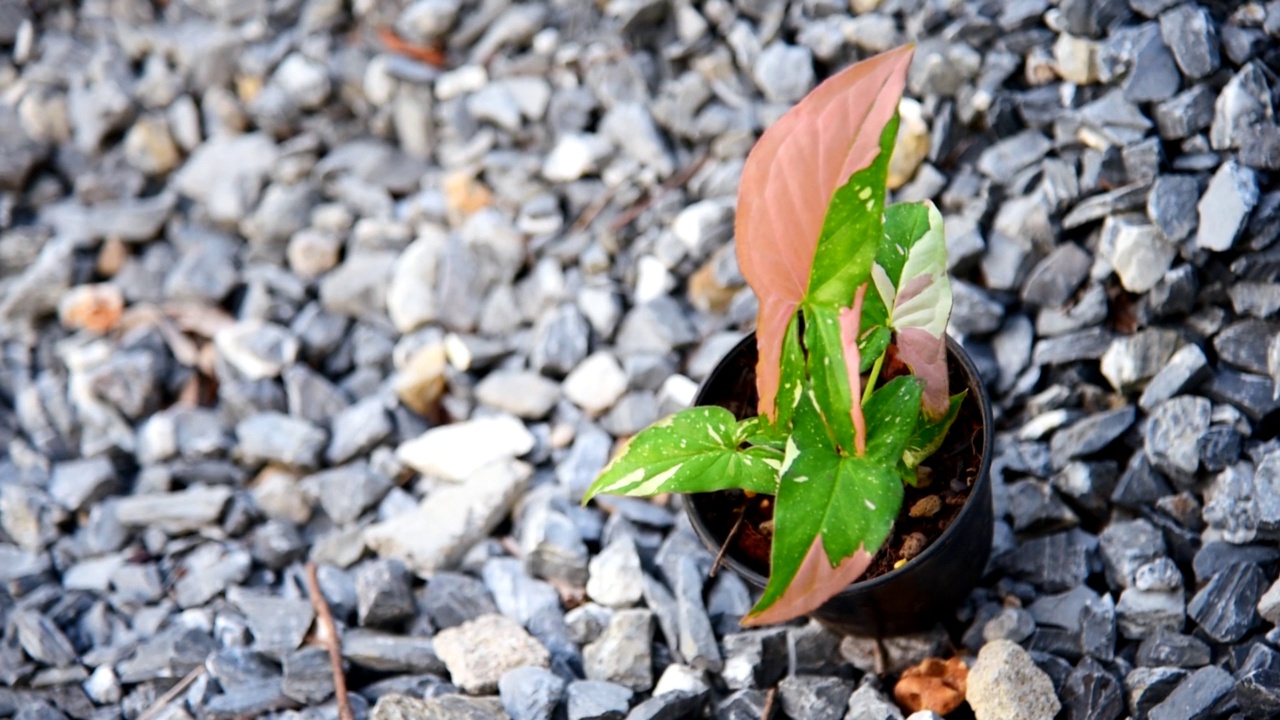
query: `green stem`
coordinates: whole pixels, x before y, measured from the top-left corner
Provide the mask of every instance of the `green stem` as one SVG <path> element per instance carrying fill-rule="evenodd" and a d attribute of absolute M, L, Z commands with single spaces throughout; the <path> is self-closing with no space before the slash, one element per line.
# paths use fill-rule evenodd
<path fill-rule="evenodd" d="M 885 356 L 883 352 L 875 361 L 871 370 L 860 404 L 864 406 L 873 393 Z"/>

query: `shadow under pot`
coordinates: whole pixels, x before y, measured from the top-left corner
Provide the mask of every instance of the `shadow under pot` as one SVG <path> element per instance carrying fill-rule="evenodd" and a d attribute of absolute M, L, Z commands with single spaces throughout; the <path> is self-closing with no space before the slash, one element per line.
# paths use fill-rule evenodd
<path fill-rule="evenodd" d="M 836 633 L 884 637 L 923 631 L 937 624 L 965 599 L 983 574 L 992 545 L 993 517 L 989 471 L 992 448 L 990 400 L 978 372 L 961 345 L 947 337 L 950 391 L 968 390 L 957 418 L 941 447 L 921 465 L 932 476 L 926 487 L 906 487 L 903 505 L 892 532 L 865 575 L 810 614 Z M 749 498 L 738 489 L 686 495 L 684 505 L 695 531 L 712 553 L 717 553 L 732 534 L 723 562 L 759 592 L 767 584 L 771 538 L 761 527 L 773 517 L 766 495 Z M 754 332 L 734 347 L 709 375 L 698 392 L 694 404 L 723 406 L 742 419 L 758 414 L 755 375 L 757 352 Z"/>

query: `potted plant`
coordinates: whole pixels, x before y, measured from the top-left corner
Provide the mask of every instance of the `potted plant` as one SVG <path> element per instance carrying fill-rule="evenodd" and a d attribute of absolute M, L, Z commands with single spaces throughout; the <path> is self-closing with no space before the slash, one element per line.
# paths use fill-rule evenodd
<path fill-rule="evenodd" d="M 726 563 L 764 591 L 743 625 L 777 623 L 809 613 L 842 631 L 891 635 L 925 626 L 969 591 L 982 572 L 990 548 L 992 523 L 987 465 L 990 448 L 990 415 L 981 381 L 961 349 L 945 333 L 952 302 L 941 214 L 928 202 L 885 205 L 887 170 L 898 126 L 897 109 L 913 49 L 908 45 L 853 65 L 822 83 L 764 133 L 746 160 L 740 185 L 735 230 L 739 265 L 760 303 L 756 332 L 731 352 L 701 388 L 696 406 L 669 416 L 634 436 L 595 480 L 583 502 L 602 492 L 642 496 L 683 492 L 693 525 L 708 545 L 726 551 Z"/>

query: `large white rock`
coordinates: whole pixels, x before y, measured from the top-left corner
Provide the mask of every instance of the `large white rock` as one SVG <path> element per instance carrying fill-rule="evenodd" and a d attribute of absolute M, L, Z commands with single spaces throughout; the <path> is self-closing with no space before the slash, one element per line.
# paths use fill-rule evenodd
<path fill-rule="evenodd" d="M 535 438 L 520 420 L 510 415 L 501 414 L 432 428 L 418 437 L 401 444 L 397 450 L 398 459 L 418 472 L 456 481 L 466 480 L 482 468 L 498 460 L 518 458 L 534 448 Z"/>
<path fill-rule="evenodd" d="M 1039 669 L 1026 651 L 1016 643 L 1006 640 L 996 640 L 983 647 L 968 677 L 967 698 L 978 720 L 1052 720 L 1061 707 L 1049 676 Z"/>
<path fill-rule="evenodd" d="M 465 483 L 444 486 L 429 494 L 416 509 L 370 526 L 363 533 L 363 544 L 381 557 L 398 559 L 419 576 L 427 579 L 436 572 L 453 566 L 470 547 L 487 536 L 510 512 L 516 500 L 525 493 L 533 468 L 517 460 L 490 464 L 475 474 Z"/>

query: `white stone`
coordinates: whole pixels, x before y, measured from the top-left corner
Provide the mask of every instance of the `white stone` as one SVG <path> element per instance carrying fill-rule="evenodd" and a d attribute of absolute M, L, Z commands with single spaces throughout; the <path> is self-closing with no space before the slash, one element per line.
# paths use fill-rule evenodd
<path fill-rule="evenodd" d="M 484 538 L 508 516 L 516 500 L 524 494 L 533 468 L 524 462 L 509 461 L 491 464 L 475 474 L 465 483 L 440 487 L 428 495 L 417 508 L 368 527 L 362 534 L 363 544 L 380 556 L 399 560 L 421 577 L 428 578 L 436 572 L 453 567 L 468 549 Z"/>
<path fill-rule="evenodd" d="M 421 326 L 437 319 L 439 309 L 436 295 L 438 270 L 446 239 L 441 232 L 430 232 L 420 236 L 406 247 L 395 264 L 386 299 L 387 310 L 392 322 L 401 333 L 409 333 Z"/>
<path fill-rule="evenodd" d="M 277 85 L 302 109 L 313 109 L 322 105 L 328 97 L 331 86 L 327 68 L 323 65 L 295 52 L 287 56 L 277 67 L 271 79 Z"/>
<path fill-rule="evenodd" d="M 662 262 L 652 255 L 643 255 L 637 262 L 635 289 L 633 294 L 635 305 L 643 304 L 666 295 L 676 284 L 675 278 Z"/>
<path fill-rule="evenodd" d="M 481 65 L 463 65 L 453 70 L 443 73 L 436 79 L 434 88 L 436 100 L 446 101 L 480 89 L 488 82 L 488 71 Z"/>
<path fill-rule="evenodd" d="M 587 596 L 601 605 L 614 608 L 631 607 L 638 603 L 643 595 L 644 576 L 634 541 L 628 536 L 623 535 L 608 545 L 588 563 Z"/>
<path fill-rule="evenodd" d="M 1280 579 L 1279 577 L 1261 597 L 1257 604 L 1257 610 L 1260 616 L 1268 622 L 1272 624 L 1280 624 Z"/>
<path fill-rule="evenodd" d="M 1009 640 L 998 640 L 985 644 L 968 676 L 967 698 L 978 720 L 1052 720 L 1061 707 L 1049 676 L 1037 667 L 1025 649 Z"/>
<path fill-rule="evenodd" d="M 1114 269 L 1123 287 L 1129 292 L 1144 293 L 1152 289 L 1168 270 L 1177 254 L 1177 248 L 1164 237 L 1157 227 L 1147 222 L 1142 216 L 1133 214 L 1108 217 L 1103 226 L 1098 252 Z"/>
<path fill-rule="evenodd" d="M 282 326 L 250 318 L 222 328 L 214 336 L 214 344 L 220 356 L 250 381 L 278 377 L 285 367 L 295 361 L 299 348 L 298 340 L 291 332 Z"/>
<path fill-rule="evenodd" d="M 120 681 L 111 664 L 100 665 L 81 685 L 89 698 L 99 705 L 107 705 L 119 702 L 122 696 L 122 691 Z"/>
<path fill-rule="evenodd" d="M 491 372 L 475 388 L 475 396 L 481 403 L 526 419 L 539 419 L 545 417 L 551 410 L 560 396 L 560 385 L 537 372 L 524 370 L 500 371 Z"/>
<path fill-rule="evenodd" d="M 611 352 L 599 351 L 587 357 L 569 373 L 561 385 L 566 398 L 591 415 L 597 415 L 609 409 L 626 391 L 628 383 L 626 373 Z"/>
<path fill-rule="evenodd" d="M 542 174 L 549 181 L 562 183 L 574 181 L 595 170 L 600 159 L 608 153 L 609 148 L 607 140 L 591 135 L 567 134 L 560 139 L 545 159 L 542 168 Z"/>
<path fill-rule="evenodd" d="M 676 237 L 686 246 L 692 256 L 700 258 L 725 241 L 733 232 L 734 204 L 723 200 L 713 199 L 696 202 L 682 209 L 673 220 L 671 228 Z"/>
<path fill-rule="evenodd" d="M 401 444 L 397 450 L 397 458 L 416 471 L 455 481 L 467 480 L 482 468 L 496 461 L 514 459 L 527 453 L 534 448 L 535 438 L 520 420 L 510 415 L 502 414 L 445 425 L 430 429 L 418 437 Z"/>

